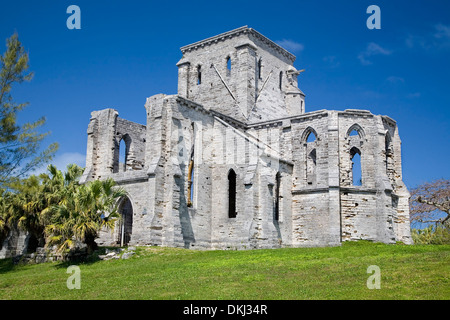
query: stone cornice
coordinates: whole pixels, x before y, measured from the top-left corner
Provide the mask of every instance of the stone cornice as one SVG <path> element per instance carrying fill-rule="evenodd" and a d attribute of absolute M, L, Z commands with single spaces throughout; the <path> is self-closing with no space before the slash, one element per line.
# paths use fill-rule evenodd
<path fill-rule="evenodd" d="M 274 42 L 257 31 L 251 28 L 249 28 L 250 32 L 256 37 L 260 40 L 268 45 L 273 48 L 287 58 L 293 63 L 295 61 L 296 57 L 291 53 Z"/>
<path fill-rule="evenodd" d="M 383 121 L 384 122 L 385 122 L 389 125 L 393 127 L 397 126 L 396 125 L 396 121 L 388 116 L 384 115 L 382 116 L 381 117 Z"/>
<path fill-rule="evenodd" d="M 344 111 L 336 111 L 323 109 L 306 113 L 299 115 L 291 116 L 270 120 L 260 122 L 246 123 L 238 120 L 212 109 L 207 110 L 200 104 L 185 98 L 178 96 L 175 98 L 180 103 L 202 112 L 219 118 L 228 123 L 245 131 L 251 129 L 260 129 L 279 126 L 283 127 L 290 126 L 290 123 L 309 121 L 326 117 L 328 117 L 330 112 L 337 112 L 339 116 L 361 117 L 365 118 L 374 116 L 371 112 L 366 110 L 348 109 Z M 395 126 L 396 122 L 392 119 L 386 116 L 381 116 L 383 120 Z M 332 127 L 332 130 L 337 130 L 337 128 Z"/>
<path fill-rule="evenodd" d="M 209 45 L 217 43 L 220 41 L 224 41 L 243 34 L 250 34 L 257 38 L 261 41 L 277 51 L 282 55 L 289 59 L 293 63 L 297 57 L 291 53 L 263 35 L 257 31 L 247 26 L 244 26 L 215 36 L 181 47 L 180 49 L 182 53 L 188 52 L 202 48 Z"/>

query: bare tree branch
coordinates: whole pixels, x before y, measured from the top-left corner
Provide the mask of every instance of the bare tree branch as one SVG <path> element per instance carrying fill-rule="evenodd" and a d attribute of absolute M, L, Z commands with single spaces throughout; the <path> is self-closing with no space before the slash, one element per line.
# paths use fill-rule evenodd
<path fill-rule="evenodd" d="M 436 222 L 445 223 L 450 217 L 450 180 L 444 179 L 440 179 L 427 183 L 425 183 L 411 190 L 410 207 L 410 213 L 411 223 L 418 222 Z"/>

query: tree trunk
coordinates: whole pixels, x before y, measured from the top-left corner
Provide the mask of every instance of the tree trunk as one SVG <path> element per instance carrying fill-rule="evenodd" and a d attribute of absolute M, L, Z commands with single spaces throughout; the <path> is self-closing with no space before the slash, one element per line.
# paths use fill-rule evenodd
<path fill-rule="evenodd" d="M 98 245 L 95 241 L 96 237 L 96 235 L 87 235 L 85 239 L 85 243 L 87 246 L 87 252 L 89 255 L 93 253 L 98 247 Z"/>

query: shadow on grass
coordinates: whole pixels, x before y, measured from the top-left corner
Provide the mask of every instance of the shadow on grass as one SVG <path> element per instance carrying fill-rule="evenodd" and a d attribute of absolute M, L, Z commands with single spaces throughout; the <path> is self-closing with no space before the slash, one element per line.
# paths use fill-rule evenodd
<path fill-rule="evenodd" d="M 12 258 L 8 258 L 4 259 L 0 259 L 0 274 L 6 273 L 14 269 L 14 265 L 13 260 Z"/>
<path fill-rule="evenodd" d="M 54 267 L 58 269 L 65 268 L 67 268 L 72 265 L 91 265 L 100 261 L 103 261 L 97 256 L 99 255 L 95 253 L 91 255 L 83 258 L 78 258 L 65 261 L 62 261 L 54 262 Z"/>
<path fill-rule="evenodd" d="M 43 263 L 52 264 L 56 269 L 66 268 L 72 265 L 90 265 L 103 260 L 99 258 L 99 255 L 105 254 L 106 249 L 110 249 L 113 247 L 101 247 L 91 254 L 86 256 L 78 257 L 66 261 L 42 262 Z M 13 258 L 0 259 L 0 275 L 12 271 L 18 267 L 36 265 L 41 263 L 31 262 L 24 262 L 21 258 L 21 256 L 17 256 Z"/>
<path fill-rule="evenodd" d="M 97 251 L 96 249 L 92 254 L 86 256 L 80 257 L 79 257 L 65 261 L 60 261 L 55 264 L 56 269 L 57 268 L 66 268 L 72 265 L 91 265 L 98 262 L 103 260 L 99 258 L 100 255 L 104 255 L 105 254 L 107 249 L 114 250 L 118 248 L 116 247 L 98 247 Z"/>

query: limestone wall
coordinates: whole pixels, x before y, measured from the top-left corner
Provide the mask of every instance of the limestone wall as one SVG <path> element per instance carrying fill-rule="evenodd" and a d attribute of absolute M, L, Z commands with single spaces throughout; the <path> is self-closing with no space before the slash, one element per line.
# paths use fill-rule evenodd
<path fill-rule="evenodd" d="M 145 105 L 147 117 L 146 126 L 120 119 L 114 109 L 93 112 L 88 129 L 87 165 L 84 180 L 112 177 L 128 191 L 133 208 L 133 225 L 130 243 L 212 249 L 339 245 L 342 241 L 362 239 L 391 243 L 395 241 L 410 243 L 408 192 L 402 180 L 401 165 L 401 143 L 396 122 L 386 116 L 375 115 L 368 111 L 348 109 L 344 111 L 322 110 L 304 113 L 304 95 L 298 87 L 297 77 L 300 72 L 293 67 L 294 56 L 251 28 L 243 27 L 181 48 L 183 56 L 179 63 L 178 95 L 159 94 L 149 97 Z M 127 142 L 127 159 L 122 171 L 117 161 L 119 140 Z M 358 184 L 355 160 L 359 155 L 361 159 L 361 180 Z M 117 235 L 101 235 L 105 242 L 113 242 Z"/>

